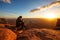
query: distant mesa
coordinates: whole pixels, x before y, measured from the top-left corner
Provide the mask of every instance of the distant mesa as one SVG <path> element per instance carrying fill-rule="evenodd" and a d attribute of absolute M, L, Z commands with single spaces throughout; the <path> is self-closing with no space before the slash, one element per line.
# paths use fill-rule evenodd
<path fill-rule="evenodd" d="M 57 25 L 59 28 L 60 24 L 60 19 L 57 19 L 56 27 Z"/>
<path fill-rule="evenodd" d="M 4 18 L 0 18 L 0 24 L 8 24 L 8 21 Z"/>
<path fill-rule="evenodd" d="M 4 26 L 9 24 L 8 23 L 6 19 L 4 18 L 0 18 L 0 27 L 6 27 Z"/>
<path fill-rule="evenodd" d="M 60 30 L 60 19 L 57 19 L 56 28 L 54 29 L 59 30 Z"/>

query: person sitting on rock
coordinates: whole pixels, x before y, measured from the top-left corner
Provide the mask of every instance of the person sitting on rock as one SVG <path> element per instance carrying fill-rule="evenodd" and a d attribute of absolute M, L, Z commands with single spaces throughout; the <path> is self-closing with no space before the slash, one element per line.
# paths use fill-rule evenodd
<path fill-rule="evenodd" d="M 24 22 L 23 21 L 22 16 L 19 16 L 16 21 L 16 24 L 17 30 L 23 30 L 24 26 Z"/>

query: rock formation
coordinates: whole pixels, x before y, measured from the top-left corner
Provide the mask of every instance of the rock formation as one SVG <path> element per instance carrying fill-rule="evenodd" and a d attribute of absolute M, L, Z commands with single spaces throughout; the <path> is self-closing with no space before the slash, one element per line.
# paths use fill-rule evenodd
<path fill-rule="evenodd" d="M 17 37 L 15 33 L 12 31 L 6 28 L 0 28 L 0 40 L 16 40 L 16 36 Z"/>
<path fill-rule="evenodd" d="M 60 40 L 60 32 L 55 30 L 47 29 L 31 29 L 24 31 L 24 32 L 19 34 L 17 40 Z"/>

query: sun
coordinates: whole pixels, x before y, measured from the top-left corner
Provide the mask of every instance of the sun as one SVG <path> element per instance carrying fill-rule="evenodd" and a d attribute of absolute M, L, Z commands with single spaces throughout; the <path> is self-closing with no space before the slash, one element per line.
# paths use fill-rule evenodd
<path fill-rule="evenodd" d="M 49 14 L 45 14 L 44 17 L 45 18 L 51 19 L 56 18 L 56 15 L 52 13 L 47 13 Z"/>

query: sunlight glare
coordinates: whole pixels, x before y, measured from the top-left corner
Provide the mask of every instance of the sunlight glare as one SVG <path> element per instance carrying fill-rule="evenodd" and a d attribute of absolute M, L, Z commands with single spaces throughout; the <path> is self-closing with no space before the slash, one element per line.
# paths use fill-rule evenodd
<path fill-rule="evenodd" d="M 52 13 L 47 13 L 49 14 L 45 14 L 44 18 L 51 19 L 57 18 L 56 17 L 56 15 Z"/>

